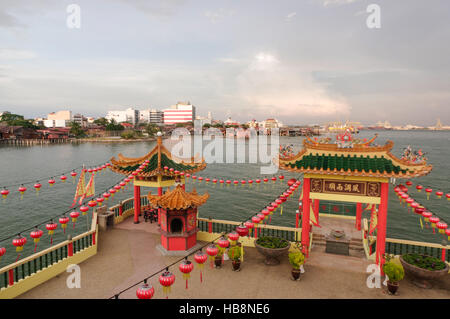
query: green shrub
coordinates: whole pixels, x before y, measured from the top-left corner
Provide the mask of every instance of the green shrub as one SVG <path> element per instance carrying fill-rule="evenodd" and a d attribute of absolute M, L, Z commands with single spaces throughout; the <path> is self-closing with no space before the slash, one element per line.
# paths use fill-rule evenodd
<path fill-rule="evenodd" d="M 230 248 L 228 252 L 228 255 L 230 259 L 236 261 L 240 260 L 241 256 L 241 247 L 237 246 L 234 246 Z"/>
<path fill-rule="evenodd" d="M 416 266 L 420 268 L 433 271 L 437 270 L 441 270 L 445 269 L 445 263 L 439 259 L 434 257 L 423 255 L 418 254 L 414 253 L 412 253 L 408 254 L 402 255 L 403 260 L 409 264 Z"/>
<path fill-rule="evenodd" d="M 384 273 L 388 276 L 390 282 L 395 283 L 399 282 L 400 281 L 404 278 L 404 270 L 402 266 L 396 263 L 392 262 L 388 262 L 384 264 L 383 269 Z"/>
<path fill-rule="evenodd" d="M 261 237 L 257 239 L 256 243 L 261 246 L 267 248 L 284 248 L 288 246 L 289 244 L 286 240 L 282 239 L 283 238 L 264 236 L 266 237 Z"/>
<path fill-rule="evenodd" d="M 291 265 L 294 269 L 299 269 L 301 265 L 305 264 L 304 263 L 305 258 L 303 254 L 304 253 L 298 252 L 291 252 L 293 253 L 289 253 L 289 261 Z"/>

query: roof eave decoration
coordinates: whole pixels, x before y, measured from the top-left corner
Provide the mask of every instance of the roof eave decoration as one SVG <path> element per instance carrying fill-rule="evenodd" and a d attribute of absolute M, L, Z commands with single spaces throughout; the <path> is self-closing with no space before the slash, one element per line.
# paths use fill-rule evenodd
<path fill-rule="evenodd" d="M 136 176 L 140 177 L 149 177 L 158 175 L 171 176 L 176 176 L 175 171 L 176 170 L 180 172 L 193 173 L 200 171 L 206 168 L 206 163 L 204 158 L 199 159 L 199 157 L 191 157 L 189 160 L 173 157 L 170 151 L 165 148 L 162 144 L 162 137 L 157 137 L 157 144 L 154 149 L 142 157 L 136 158 L 132 158 L 126 157 L 121 154 L 118 154 L 118 160 L 114 156 L 110 160 L 111 164 L 110 169 L 117 173 L 127 175 L 138 168 L 146 160 L 152 161 L 151 166 L 143 170 Z M 164 166 L 168 166 L 169 169 L 164 169 Z M 170 167 L 174 169 L 174 171 L 170 171 Z"/>
<path fill-rule="evenodd" d="M 209 192 L 202 195 L 198 195 L 195 189 L 189 193 L 184 190 L 180 184 L 172 190 L 169 189 L 166 193 L 161 196 L 154 195 L 148 194 L 148 199 L 151 205 L 156 208 L 161 208 L 175 210 L 183 210 L 189 208 L 193 208 L 198 207 L 204 204 L 209 198 Z"/>
<path fill-rule="evenodd" d="M 279 157 L 279 168 L 293 172 L 302 173 L 321 174 L 341 176 L 364 176 L 390 178 L 411 178 L 423 176 L 429 174 L 432 170 L 432 165 L 428 165 L 425 160 L 421 163 L 413 163 L 395 156 L 391 153 L 394 143 L 390 140 L 383 146 L 369 146 L 375 138 L 362 144 L 354 144 L 353 147 L 341 148 L 336 144 L 319 143 L 307 137 L 303 142 L 304 148 L 296 155 L 289 157 Z M 332 159 L 334 162 L 333 166 L 327 161 Z M 368 161 L 371 161 L 374 166 L 368 165 Z M 390 166 L 387 170 L 385 165 Z M 326 163 L 324 158 L 328 158 Z"/>

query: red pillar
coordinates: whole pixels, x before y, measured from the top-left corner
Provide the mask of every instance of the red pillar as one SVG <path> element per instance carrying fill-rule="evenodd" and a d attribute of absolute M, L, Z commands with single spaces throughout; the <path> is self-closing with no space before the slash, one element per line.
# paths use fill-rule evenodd
<path fill-rule="evenodd" d="M 158 196 L 162 196 L 163 194 L 162 187 L 158 187 Z M 160 225 L 160 209 L 158 209 L 158 225 Z"/>
<path fill-rule="evenodd" d="M 12 270 L 11 268 L 8 272 L 9 286 L 15 285 L 14 284 L 14 267 Z"/>
<path fill-rule="evenodd" d="M 361 226 L 362 210 L 362 203 L 357 203 L 356 208 L 356 225 L 355 225 L 357 230 L 359 231 L 361 230 Z"/>
<path fill-rule="evenodd" d="M 140 186 L 136 186 L 135 184 L 134 189 L 134 223 L 137 224 L 139 223 L 139 217 L 141 209 L 140 208 Z"/>
<path fill-rule="evenodd" d="M 120 202 L 119 207 L 119 216 L 122 216 L 123 214 L 123 209 L 122 202 Z"/>
<path fill-rule="evenodd" d="M 73 256 L 73 242 L 70 242 L 68 245 L 68 255 L 69 257 Z"/>
<path fill-rule="evenodd" d="M 386 233 L 387 215 L 388 199 L 389 183 L 381 183 L 381 200 L 378 211 L 377 237 L 376 250 L 376 263 L 380 265 L 381 271 L 382 273 L 382 267 L 384 263 L 385 245 Z"/>
<path fill-rule="evenodd" d="M 309 241 L 310 219 L 310 178 L 304 178 L 303 183 L 303 200 L 302 204 L 303 208 L 302 227 L 302 246 L 303 252 L 307 258 L 309 255 L 308 251 L 309 247 Z"/>

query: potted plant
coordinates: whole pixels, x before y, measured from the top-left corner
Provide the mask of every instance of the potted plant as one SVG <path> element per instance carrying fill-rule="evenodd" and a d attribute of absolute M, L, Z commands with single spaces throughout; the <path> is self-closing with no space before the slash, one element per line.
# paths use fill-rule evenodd
<path fill-rule="evenodd" d="M 232 246 L 228 251 L 228 255 L 229 257 L 232 261 L 233 271 L 238 271 L 240 270 L 241 258 L 241 247 L 236 245 L 234 246 Z"/>
<path fill-rule="evenodd" d="M 394 295 L 398 289 L 399 285 L 399 283 L 404 277 L 404 270 L 401 264 L 396 263 L 394 262 L 389 258 L 387 262 L 383 265 L 383 270 L 385 274 L 388 278 L 387 285 L 388 290 L 390 294 Z"/>
<path fill-rule="evenodd" d="M 413 253 L 405 254 L 400 257 L 400 261 L 404 268 L 407 275 L 413 278 L 413 283 L 417 286 L 423 288 L 431 288 L 432 286 L 429 280 L 434 280 L 444 276 L 449 273 L 449 266 L 444 262 L 437 258 L 431 256 Z"/>
<path fill-rule="evenodd" d="M 284 254 L 289 250 L 291 243 L 284 239 L 276 237 L 265 236 L 259 238 L 255 240 L 254 244 L 258 251 L 259 252 L 266 257 L 265 262 L 266 265 L 275 265 L 279 264 L 279 260 L 276 258 Z"/>
<path fill-rule="evenodd" d="M 294 252 L 289 253 L 289 261 L 292 267 L 292 274 L 293 280 L 299 280 L 301 271 L 300 272 L 300 268 L 304 263 L 305 258 L 302 252 L 298 251 Z"/>
<path fill-rule="evenodd" d="M 218 249 L 218 253 L 215 257 L 214 263 L 215 261 L 215 266 L 216 268 L 220 268 L 222 264 L 223 259 L 223 255 L 224 255 L 226 249 L 222 247 L 220 247 L 217 243 L 216 246 Z"/>

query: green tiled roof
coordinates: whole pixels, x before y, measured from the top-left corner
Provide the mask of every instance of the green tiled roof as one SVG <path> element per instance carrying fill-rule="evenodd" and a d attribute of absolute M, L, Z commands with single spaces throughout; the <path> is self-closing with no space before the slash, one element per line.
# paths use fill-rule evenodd
<path fill-rule="evenodd" d="M 195 169 L 199 166 L 195 165 L 185 165 L 178 163 L 177 163 L 170 159 L 163 153 L 161 153 L 161 168 L 165 167 L 166 166 L 175 170 L 181 171 L 185 171 Z M 143 170 L 143 173 L 148 173 L 156 169 L 158 165 L 158 154 L 156 153 L 150 158 L 148 166 Z M 135 171 L 140 165 L 141 164 L 137 164 L 132 166 L 121 167 L 121 171 L 122 170 L 130 172 Z"/>
<path fill-rule="evenodd" d="M 352 155 L 343 156 L 345 155 L 318 155 L 320 154 L 313 155 L 311 154 L 303 156 L 301 160 L 288 164 L 293 169 L 320 169 L 333 171 L 335 168 L 339 171 L 343 168 L 346 172 L 349 168 L 352 171 L 359 171 L 359 172 L 372 170 L 374 172 L 378 171 L 381 173 L 392 173 L 398 174 L 399 172 L 406 173 L 407 170 L 402 169 L 398 166 L 393 165 L 392 161 L 383 157 L 377 158 L 377 156 L 373 157 L 374 158 Z"/>

